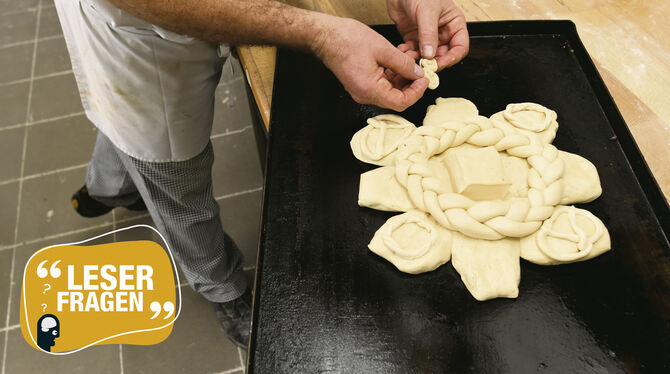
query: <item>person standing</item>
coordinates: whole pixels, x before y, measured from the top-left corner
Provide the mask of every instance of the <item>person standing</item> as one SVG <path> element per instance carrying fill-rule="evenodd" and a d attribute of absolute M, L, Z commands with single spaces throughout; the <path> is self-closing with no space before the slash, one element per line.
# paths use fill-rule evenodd
<path fill-rule="evenodd" d="M 388 11 L 406 42 L 396 47 L 361 22 L 297 8 L 272 0 L 55 0 L 56 6 L 86 115 L 99 130 L 84 184 L 72 197 L 73 208 L 85 217 L 100 216 L 119 206 L 134 210 L 148 210 L 159 231 L 164 235 L 192 288 L 213 303 L 220 322 L 232 342 L 245 349 L 248 343 L 251 297 L 242 270 L 242 256 L 234 241 L 223 231 L 219 216 L 219 207 L 213 195 L 211 171 L 214 157 L 210 140 L 214 106 L 214 93 L 231 44 L 269 44 L 306 51 L 315 55 L 332 71 L 355 101 L 402 111 L 417 101 L 427 88 L 428 81 L 415 61 L 420 57 L 437 59 L 439 70 L 455 64 L 467 54 L 469 42 L 464 16 L 451 0 L 388 0 Z"/>

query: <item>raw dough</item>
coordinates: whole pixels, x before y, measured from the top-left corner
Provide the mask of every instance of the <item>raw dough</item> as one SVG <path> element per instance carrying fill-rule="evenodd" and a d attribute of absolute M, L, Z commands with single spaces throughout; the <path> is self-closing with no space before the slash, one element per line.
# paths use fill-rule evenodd
<path fill-rule="evenodd" d="M 420 66 L 423 68 L 425 75 L 429 80 L 428 88 L 432 90 L 436 89 L 439 84 L 439 77 L 437 74 L 438 65 L 435 59 L 426 59 L 420 58 Z"/>
<path fill-rule="evenodd" d="M 470 101 L 463 98 L 437 98 L 435 104 L 428 107 L 426 115 L 423 122 L 423 126 L 432 126 L 451 121 L 463 121 L 478 116 L 478 108 Z"/>
<path fill-rule="evenodd" d="M 557 117 L 555 112 L 538 104 L 532 103 L 518 103 L 516 104 L 509 104 L 506 109 L 491 116 L 491 119 L 496 127 L 501 129 L 505 134 L 514 133 L 519 133 L 528 136 L 532 144 L 550 144 L 554 139 L 558 128 Z"/>
<path fill-rule="evenodd" d="M 552 265 L 582 261 L 593 258 L 609 250 L 611 246 L 609 234 L 603 223 L 590 212 L 570 206 L 558 206 L 551 217 L 543 223 L 541 230 L 521 240 L 521 257 L 528 261 L 542 265 Z"/>
<path fill-rule="evenodd" d="M 560 204 L 565 205 L 582 202 L 590 202 L 601 196 L 602 190 L 597 170 L 595 166 L 589 161 L 578 155 L 566 152 L 559 151 L 559 157 L 565 162 L 565 172 L 562 178 L 563 184 L 563 195 Z"/>
<path fill-rule="evenodd" d="M 358 200 L 358 206 L 365 207 L 385 211 L 406 212 L 414 208 L 406 189 L 401 186 L 395 179 L 395 168 L 391 166 L 384 166 L 361 174 L 360 180 Z"/>
<path fill-rule="evenodd" d="M 361 161 L 381 166 L 388 165 L 392 165 L 395 158 L 395 153 L 398 147 L 416 128 L 412 123 L 397 115 L 391 114 L 383 114 L 367 119 L 368 125 L 354 134 L 350 143 L 351 148 L 355 156 Z"/>
<path fill-rule="evenodd" d="M 587 260 L 610 250 L 610 235 L 601 221 L 587 211 L 561 205 L 595 200 L 602 192 L 596 166 L 580 156 L 557 150 L 552 144 L 558 127 L 555 112 L 536 103 L 509 104 L 504 111 L 494 114 L 490 119 L 479 115 L 475 105 L 463 98 L 439 98 L 428 109 L 422 126 L 418 128 L 396 115 L 377 116 L 369 120 L 369 125 L 355 134 L 351 143 L 355 155 L 362 161 L 386 166 L 361 174 L 359 205 L 381 210 L 408 212 L 389 219 L 377 232 L 368 246 L 371 250 L 394 264 L 399 270 L 413 274 L 432 270 L 448 261 L 453 250 L 453 264 L 468 289 L 478 301 L 498 297 L 517 297 L 520 276 L 519 257 L 544 266 Z"/>
<path fill-rule="evenodd" d="M 510 238 L 493 241 L 473 239 L 455 232 L 453 236 L 452 255 L 452 263 L 457 272 L 461 275 L 461 279 L 475 299 L 482 301 L 498 297 L 516 298 L 518 294 L 518 287 L 520 280 L 520 262 L 519 257 L 520 253 L 519 240 Z"/>
<path fill-rule="evenodd" d="M 401 271 L 412 274 L 416 274 L 434 270 L 441 265 L 448 262 L 451 256 L 451 233 L 438 225 L 428 214 L 417 210 L 413 210 L 390 218 L 375 234 L 369 245 L 369 249 L 373 252 L 389 261 Z"/>

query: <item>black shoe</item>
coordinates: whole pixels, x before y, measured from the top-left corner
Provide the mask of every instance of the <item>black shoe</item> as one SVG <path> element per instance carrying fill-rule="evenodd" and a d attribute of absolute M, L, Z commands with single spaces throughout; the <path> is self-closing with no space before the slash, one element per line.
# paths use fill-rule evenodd
<path fill-rule="evenodd" d="M 74 208 L 81 216 L 90 218 L 100 216 L 107 213 L 113 209 L 113 207 L 108 206 L 92 198 L 88 193 L 86 186 L 85 185 L 74 193 L 71 199 L 71 202 Z"/>
<path fill-rule="evenodd" d="M 80 216 L 91 218 L 100 216 L 107 213 L 113 209 L 114 207 L 102 203 L 92 198 L 89 194 L 85 185 L 72 195 L 71 202 L 74 208 Z M 134 211 L 146 211 L 147 209 L 143 200 L 140 198 L 136 202 L 124 207 L 127 209 Z"/>
<path fill-rule="evenodd" d="M 213 303 L 215 308 L 216 314 L 221 324 L 229 339 L 237 346 L 244 349 L 247 349 L 249 339 L 250 327 L 251 305 L 251 293 L 248 288 L 243 295 L 236 299 L 227 302 L 219 303 Z"/>

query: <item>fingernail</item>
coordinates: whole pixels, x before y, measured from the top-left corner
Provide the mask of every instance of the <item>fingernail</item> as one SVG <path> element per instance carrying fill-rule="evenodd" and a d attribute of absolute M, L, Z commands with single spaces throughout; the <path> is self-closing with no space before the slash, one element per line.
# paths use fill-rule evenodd
<path fill-rule="evenodd" d="M 433 56 L 433 47 L 430 45 L 424 45 L 422 48 L 422 53 L 423 57 L 428 58 L 432 58 Z"/>
<path fill-rule="evenodd" d="M 424 77 L 425 73 L 424 71 L 420 66 L 415 64 L 415 75 L 419 78 Z"/>

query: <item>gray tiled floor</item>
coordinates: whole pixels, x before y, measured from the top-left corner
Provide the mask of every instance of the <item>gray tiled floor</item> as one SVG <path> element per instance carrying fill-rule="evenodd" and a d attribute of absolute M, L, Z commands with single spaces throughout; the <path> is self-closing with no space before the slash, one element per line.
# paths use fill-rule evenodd
<path fill-rule="evenodd" d="M 55 9 L 52 0 L 0 0 L 0 82 L 0 235 L 0 373 L 205 373 L 219 372 L 242 373 L 246 355 L 229 342 L 217 321 L 212 307 L 186 284 L 182 282 L 183 309 L 171 335 L 166 341 L 154 346 L 109 345 L 94 347 L 70 356 L 55 358 L 35 351 L 23 339 L 18 323 L 20 285 L 26 261 L 36 250 L 48 245 L 75 241 L 136 224 L 154 224 L 146 212 L 133 212 L 120 208 L 102 217 L 87 219 L 77 216 L 69 202 L 70 195 L 82 185 L 86 166 L 91 153 L 97 131 L 84 116 Z M 215 154 L 213 173 L 215 196 L 221 207 L 221 215 L 224 228 L 238 244 L 245 257 L 244 270 L 251 285 L 255 276 L 263 182 L 251 121 L 243 72 L 239 66 L 226 64 L 217 93 L 212 138 Z M 145 230 L 134 229 L 103 238 L 99 242 L 159 238 Z"/>

